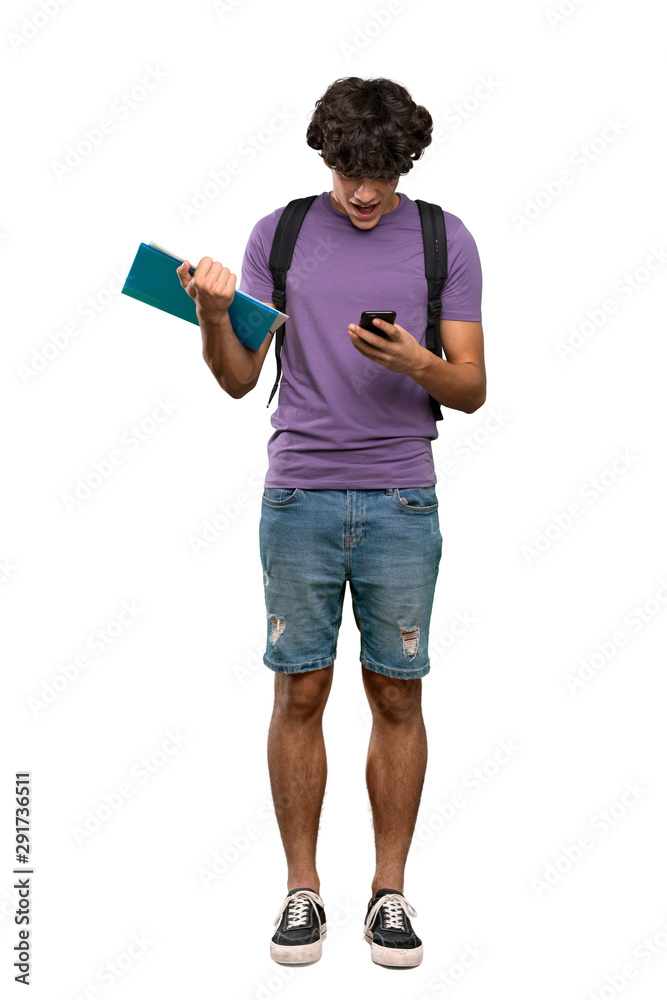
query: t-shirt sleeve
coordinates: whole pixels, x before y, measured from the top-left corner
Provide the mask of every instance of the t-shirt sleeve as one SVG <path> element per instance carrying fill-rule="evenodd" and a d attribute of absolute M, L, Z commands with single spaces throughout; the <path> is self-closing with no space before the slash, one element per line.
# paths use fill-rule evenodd
<path fill-rule="evenodd" d="M 481 322 L 482 274 L 481 263 L 476 243 L 472 235 L 462 222 L 450 233 L 450 224 L 448 219 L 447 227 L 448 265 L 448 274 L 441 293 L 442 308 L 440 318 L 453 320 Z"/>
<path fill-rule="evenodd" d="M 246 246 L 242 263 L 240 282 L 237 287 L 241 291 L 263 302 L 272 302 L 274 284 L 272 274 L 268 264 L 272 240 L 280 213 L 279 211 L 259 220 L 252 229 Z"/>

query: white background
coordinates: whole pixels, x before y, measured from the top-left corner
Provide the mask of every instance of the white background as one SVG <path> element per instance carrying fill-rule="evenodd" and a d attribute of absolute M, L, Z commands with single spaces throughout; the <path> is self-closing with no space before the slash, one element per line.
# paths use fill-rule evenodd
<path fill-rule="evenodd" d="M 3 7 L 1 265 L 4 282 L 1 578 L 3 783 L 0 840 L 0 976 L 13 981 L 13 773 L 33 772 L 33 997 L 306 997 L 376 990 L 395 998 L 512 996 L 542 1000 L 665 996 L 667 953 L 664 637 L 667 597 L 663 386 L 665 365 L 664 47 L 653 4 L 594 0 L 558 3 L 439 3 L 433 0 L 322 5 L 245 0 L 229 3 L 43 1 Z M 221 391 L 202 359 L 199 330 L 118 293 L 140 242 L 153 240 L 196 261 L 209 254 L 239 273 L 246 240 L 256 220 L 295 197 L 331 189 L 331 176 L 304 137 L 315 102 L 334 79 L 350 75 L 394 78 L 431 111 L 439 137 L 398 187 L 411 197 L 435 201 L 462 219 L 477 240 L 484 274 L 483 316 L 488 376 L 487 403 L 472 415 L 446 409 L 434 450 L 444 547 L 431 628 L 431 672 L 422 681 L 430 760 L 404 888 L 426 956 L 407 980 L 373 964 L 361 932 L 373 874 L 373 836 L 364 773 L 370 718 L 360 676 L 359 638 L 347 592 L 333 687 L 324 718 L 330 776 L 322 815 L 318 863 L 330 932 L 319 964 L 287 971 L 268 957 L 272 923 L 286 890 L 283 850 L 272 812 L 265 751 L 274 677 L 261 661 L 266 627 L 258 531 L 275 362 L 273 346 L 256 390 L 238 402 Z M 243 169 L 187 218 L 197 191 L 232 159 Z M 62 170 L 67 154 L 106 118 L 112 128 L 74 165 Z M 292 117 L 281 132 L 263 133 L 277 108 Z M 115 449 L 123 458 L 105 479 L 92 475 Z M 97 484 L 83 501 L 67 505 L 80 479 Z M 264 137 L 253 159 L 241 152 L 258 133 Z M 171 411 L 159 424 L 149 419 L 161 400 Z M 206 886 L 217 854 L 228 866 Z M 575 690 L 566 682 L 594 660 Z M 580 346 L 560 355 L 577 327 Z M 210 542 L 195 551 L 209 521 Z M 108 642 L 91 646 L 99 628 Z"/>

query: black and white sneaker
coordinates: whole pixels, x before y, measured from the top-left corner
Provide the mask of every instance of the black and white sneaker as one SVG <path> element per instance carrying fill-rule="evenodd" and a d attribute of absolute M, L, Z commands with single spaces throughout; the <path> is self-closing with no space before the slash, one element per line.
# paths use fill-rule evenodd
<path fill-rule="evenodd" d="M 303 964 L 318 961 L 322 953 L 322 941 L 326 938 L 327 928 L 323 900 L 314 890 L 307 888 L 296 888 L 289 891 L 273 923 L 278 926 L 271 940 L 270 953 L 273 960 L 282 964 Z"/>
<path fill-rule="evenodd" d="M 385 888 L 377 891 L 376 896 L 369 901 L 364 927 L 364 939 L 371 944 L 371 959 L 377 964 L 394 967 L 412 967 L 421 964 L 423 956 L 423 943 L 413 930 L 408 914 L 416 917 L 416 911 L 400 891 Z"/>

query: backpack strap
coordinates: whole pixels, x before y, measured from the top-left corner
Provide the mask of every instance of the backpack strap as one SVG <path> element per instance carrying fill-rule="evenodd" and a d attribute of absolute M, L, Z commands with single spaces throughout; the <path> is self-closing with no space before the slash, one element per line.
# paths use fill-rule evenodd
<path fill-rule="evenodd" d="M 306 213 L 318 195 L 314 195 L 291 200 L 284 208 L 277 225 L 272 244 L 269 261 L 269 265 L 274 281 L 272 300 L 277 309 L 284 312 L 286 303 L 286 276 L 291 263 L 296 240 Z M 281 373 L 281 363 L 280 356 L 283 342 L 285 323 L 275 332 L 275 352 L 277 368 L 277 376 L 267 404 L 267 409 L 280 383 Z"/>
<path fill-rule="evenodd" d="M 447 253 L 446 230 L 443 209 L 435 204 L 416 199 L 420 214 L 424 247 L 425 273 L 428 285 L 428 323 L 426 331 L 426 347 L 438 357 L 442 357 L 442 346 L 439 333 L 439 318 L 441 310 L 441 292 L 447 277 Z M 429 394 L 430 405 L 436 421 L 443 419 L 440 403 Z"/>

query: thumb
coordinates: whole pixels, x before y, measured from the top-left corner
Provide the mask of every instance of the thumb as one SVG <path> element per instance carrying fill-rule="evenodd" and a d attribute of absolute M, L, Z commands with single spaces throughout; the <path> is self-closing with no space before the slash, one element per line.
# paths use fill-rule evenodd
<path fill-rule="evenodd" d="M 178 266 L 177 273 L 182 286 L 193 299 L 195 296 L 195 290 L 194 285 L 191 286 L 193 276 L 189 272 L 190 265 L 188 260 L 184 260 L 181 265 Z"/>

